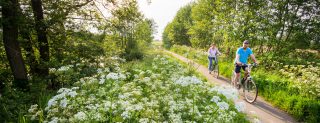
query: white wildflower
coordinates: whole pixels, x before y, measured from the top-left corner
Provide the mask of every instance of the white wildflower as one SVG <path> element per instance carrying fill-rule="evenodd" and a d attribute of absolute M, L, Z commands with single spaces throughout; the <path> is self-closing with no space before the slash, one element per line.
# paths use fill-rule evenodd
<path fill-rule="evenodd" d="M 80 88 L 78 87 L 72 87 L 72 90 L 78 90 Z"/>
<path fill-rule="evenodd" d="M 217 105 L 218 105 L 220 110 L 228 110 L 229 108 L 229 104 L 225 102 L 218 102 Z"/>
<path fill-rule="evenodd" d="M 99 74 L 103 73 L 102 69 L 100 68 L 98 68 L 97 71 L 98 75 Z"/>
<path fill-rule="evenodd" d="M 30 113 L 32 113 L 36 111 L 38 107 L 38 105 L 36 103 L 35 105 L 31 105 L 30 109 L 27 111 Z"/>
<path fill-rule="evenodd" d="M 114 72 L 110 73 L 105 77 L 108 79 L 118 80 L 119 78 L 118 74 L 116 73 L 112 73 Z"/>
<path fill-rule="evenodd" d="M 69 70 L 72 66 L 73 65 L 66 65 L 68 66 L 63 66 L 56 70 L 59 71 L 60 71 L 60 72 Z"/>
<path fill-rule="evenodd" d="M 86 119 L 87 116 L 84 112 L 80 111 L 82 112 L 78 112 L 78 113 L 74 115 L 74 118 L 78 120 L 83 121 Z"/>
<path fill-rule="evenodd" d="M 145 79 L 144 77 L 142 81 L 145 82 L 149 82 L 151 79 L 149 77 L 145 77 Z"/>
<path fill-rule="evenodd" d="M 130 118 L 130 113 L 127 111 L 125 111 L 120 115 L 124 118 L 122 119 L 126 119 Z"/>
<path fill-rule="evenodd" d="M 69 96 L 74 97 L 78 94 L 77 93 L 76 91 L 72 91 L 68 93 Z"/>
<path fill-rule="evenodd" d="M 53 117 L 51 121 L 47 123 L 58 123 L 58 121 L 59 121 L 57 117 Z"/>
<path fill-rule="evenodd" d="M 118 67 L 118 66 L 114 68 L 116 71 L 120 71 L 121 70 L 120 67 Z"/>
<path fill-rule="evenodd" d="M 212 100 L 211 98 L 211 101 L 216 103 L 216 104 L 220 101 L 220 97 L 216 96 L 213 96 Z"/>
<path fill-rule="evenodd" d="M 57 103 L 58 102 L 54 99 L 50 99 L 48 102 L 48 106 L 47 107 L 49 108 L 56 105 Z"/>
<path fill-rule="evenodd" d="M 259 119 L 255 118 L 254 117 L 253 123 L 261 123 L 261 121 Z"/>
<path fill-rule="evenodd" d="M 175 83 L 180 85 L 183 86 L 187 86 L 193 84 L 199 84 L 203 82 L 196 77 L 194 76 L 191 77 L 189 76 L 186 77 L 180 77 L 177 81 L 176 79 Z"/>
<path fill-rule="evenodd" d="M 230 111 L 229 113 L 231 117 L 234 117 L 238 114 L 234 111 Z"/>
<path fill-rule="evenodd" d="M 99 84 L 104 84 L 105 83 L 105 79 L 103 78 L 101 78 L 99 82 Z"/>
<path fill-rule="evenodd" d="M 147 118 L 141 118 L 140 120 L 139 118 L 139 123 L 148 123 L 149 121 L 149 119 Z"/>
<path fill-rule="evenodd" d="M 60 88 L 57 93 L 59 93 L 70 92 L 71 90 L 67 88 Z"/>
<path fill-rule="evenodd" d="M 223 94 L 227 99 L 231 99 L 234 100 L 238 99 L 238 93 L 237 89 L 231 88 L 233 87 L 221 86 L 216 86 L 213 88 L 209 90 L 212 91 L 216 91 L 220 94 Z"/>
<path fill-rule="evenodd" d="M 235 104 L 235 108 L 240 112 L 244 112 L 245 110 L 245 103 L 243 102 L 236 102 Z"/>
<path fill-rule="evenodd" d="M 60 101 L 60 107 L 61 107 L 65 108 L 67 105 L 67 99 L 65 97 L 64 99 Z"/>

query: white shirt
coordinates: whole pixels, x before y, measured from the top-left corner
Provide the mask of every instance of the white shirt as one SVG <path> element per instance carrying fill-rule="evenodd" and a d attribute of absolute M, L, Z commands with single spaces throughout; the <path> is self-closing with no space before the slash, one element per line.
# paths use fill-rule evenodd
<path fill-rule="evenodd" d="M 217 53 L 221 54 L 220 53 L 219 50 L 216 48 L 212 49 L 211 47 L 208 51 L 208 56 L 211 57 L 216 57 Z"/>

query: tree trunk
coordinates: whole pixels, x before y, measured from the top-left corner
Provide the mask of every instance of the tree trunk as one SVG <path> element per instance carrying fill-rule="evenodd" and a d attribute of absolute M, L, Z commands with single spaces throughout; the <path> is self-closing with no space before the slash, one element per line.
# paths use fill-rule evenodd
<path fill-rule="evenodd" d="M 22 19 L 20 22 L 19 31 L 20 36 L 21 34 L 22 40 L 23 41 L 18 41 L 22 44 L 22 48 L 27 52 L 25 52 L 26 58 L 26 64 L 29 65 L 30 68 L 29 73 L 32 75 L 36 74 L 37 71 L 39 71 L 38 68 L 38 63 L 35 56 L 33 48 L 34 44 L 33 44 L 30 32 L 32 28 L 32 24 L 31 26 L 28 22 L 32 21 L 28 16 L 23 13 L 21 8 L 19 6 L 18 11 L 19 17 L 23 18 Z M 20 4 L 17 5 L 20 6 Z"/>
<path fill-rule="evenodd" d="M 38 66 L 38 62 L 37 62 L 35 57 L 33 48 L 32 47 L 32 42 L 30 32 L 29 34 L 28 30 L 20 29 L 21 32 L 20 33 L 23 39 L 22 43 L 24 50 L 25 48 L 26 54 L 25 52 L 27 64 L 30 66 L 30 74 L 37 74 L 37 71 L 39 71 Z"/>
<path fill-rule="evenodd" d="M 7 57 L 9 61 L 10 67 L 14 77 L 14 86 L 18 87 L 22 89 L 26 89 L 28 88 L 27 83 L 27 74 L 23 58 L 22 56 L 20 47 L 18 41 L 18 0 L 5 0 L 2 4 L 2 14 L 3 22 L 2 20 L 3 30 L 3 40 Z"/>
<path fill-rule="evenodd" d="M 47 64 L 49 61 L 49 45 L 47 37 L 47 31 L 46 33 L 47 28 L 44 22 L 44 18 L 42 6 L 42 1 L 40 0 L 31 0 L 31 3 L 34 15 L 36 27 L 37 34 L 39 46 L 40 56 L 40 68 L 39 75 L 48 76 L 49 72 L 49 68 Z"/>

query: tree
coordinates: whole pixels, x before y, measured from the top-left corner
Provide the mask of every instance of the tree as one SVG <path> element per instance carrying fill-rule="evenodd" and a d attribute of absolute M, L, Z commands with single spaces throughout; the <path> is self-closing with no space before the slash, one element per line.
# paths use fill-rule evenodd
<path fill-rule="evenodd" d="M 49 66 L 47 65 L 50 59 L 49 54 L 49 43 L 47 37 L 47 27 L 45 23 L 43 11 L 42 6 L 42 1 L 40 0 L 31 0 L 31 5 L 33 10 L 35 21 L 35 26 L 37 33 L 38 42 L 40 55 L 40 63 L 39 74 L 44 76 L 48 76 L 49 74 Z"/>
<path fill-rule="evenodd" d="M 215 17 L 214 14 L 214 10 L 216 7 L 214 3 L 214 0 L 199 0 L 192 8 L 191 17 L 193 21 L 193 24 L 190 29 L 188 33 L 191 37 L 191 43 L 193 47 L 202 47 L 200 48 L 208 47 L 210 43 L 211 45 L 212 39 L 213 32 L 212 34 L 213 25 L 212 21 Z"/>
<path fill-rule="evenodd" d="M 177 13 L 177 14 L 174 19 L 171 23 L 172 24 L 172 28 L 173 30 L 171 31 L 173 36 L 172 39 L 174 44 L 183 45 L 191 46 L 190 37 L 190 35 L 188 35 L 188 32 L 190 28 L 192 25 L 191 11 L 193 3 L 191 3 L 186 6 L 182 7 Z"/>
<path fill-rule="evenodd" d="M 170 30 L 172 30 L 172 24 L 170 23 L 168 24 L 167 24 L 162 34 L 162 40 L 164 48 L 165 48 L 169 49 L 173 44 L 172 38 L 171 40 L 169 36 Z"/>
<path fill-rule="evenodd" d="M 136 35 L 135 34 L 138 25 L 140 21 L 143 21 L 143 16 L 138 10 L 138 8 L 137 1 L 133 0 L 124 0 L 122 4 L 121 3 L 122 6 L 116 9 L 112 12 L 113 17 L 112 22 L 113 27 L 115 27 L 115 34 L 119 36 L 120 40 L 120 47 L 125 50 L 124 51 L 122 55 L 123 56 L 128 60 L 139 59 L 141 59 L 143 56 L 142 52 L 139 49 Z"/>
<path fill-rule="evenodd" d="M 28 88 L 27 81 L 27 72 L 25 66 L 24 61 L 22 57 L 21 50 L 17 38 L 18 40 L 18 28 L 19 24 L 18 17 L 18 0 L 4 0 L 6 1 L 2 1 L 2 13 L 3 19 L 2 23 L 3 29 L 3 42 L 5 47 L 7 58 L 9 61 L 10 67 L 14 77 L 14 85 L 18 87 L 23 89 L 27 89 Z"/>

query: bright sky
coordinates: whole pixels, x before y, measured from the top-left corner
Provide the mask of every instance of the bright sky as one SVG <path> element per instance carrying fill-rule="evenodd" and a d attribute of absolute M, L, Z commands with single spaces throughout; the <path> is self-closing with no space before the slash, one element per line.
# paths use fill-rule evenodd
<path fill-rule="evenodd" d="M 148 18 L 152 19 L 155 21 L 158 28 L 157 29 L 157 33 L 154 35 L 155 39 L 161 39 L 162 33 L 164 29 L 168 22 L 172 21 L 178 10 L 185 5 L 195 0 L 152 0 L 150 4 L 147 3 L 151 0 L 148 0 L 137 0 L 138 2 L 140 11 Z"/>

